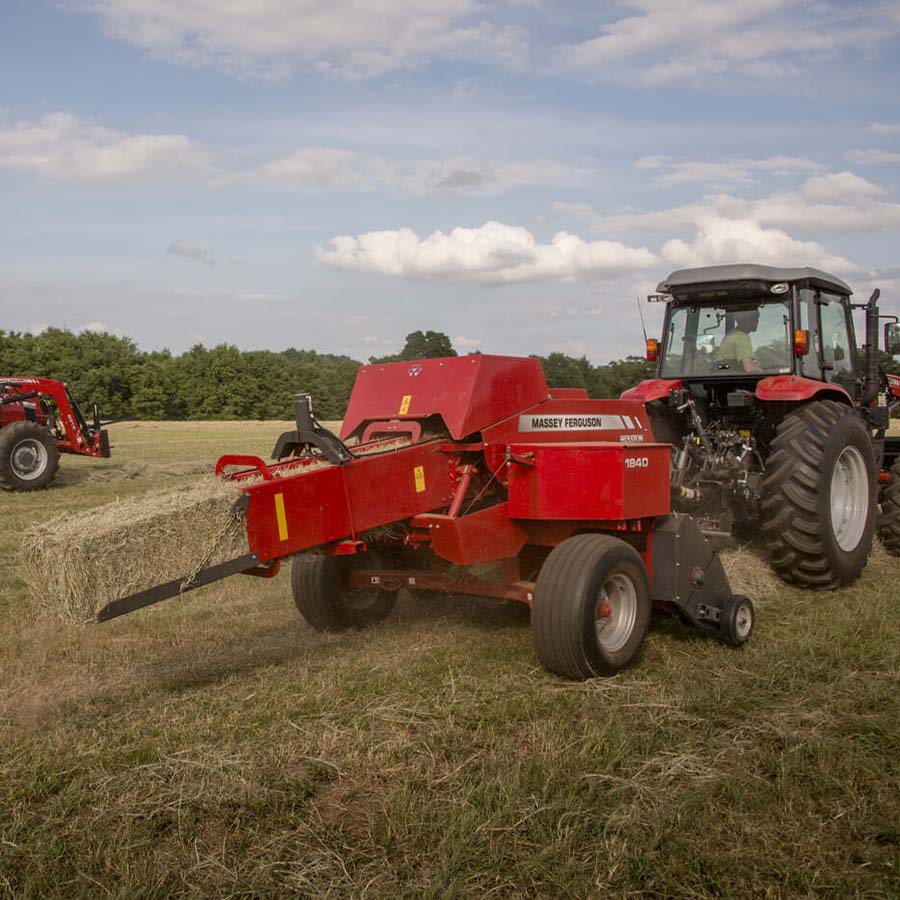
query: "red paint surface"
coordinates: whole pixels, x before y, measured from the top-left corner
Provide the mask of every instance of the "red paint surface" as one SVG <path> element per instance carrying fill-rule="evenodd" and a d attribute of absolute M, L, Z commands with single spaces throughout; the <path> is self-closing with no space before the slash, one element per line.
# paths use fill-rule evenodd
<path fill-rule="evenodd" d="M 402 419 L 423 419 L 433 415 L 440 415 L 452 437 L 458 441 L 547 398 L 548 390 L 539 360 L 486 355 L 459 357 L 363 366 L 358 372 L 341 431 L 341 437 L 346 438 L 357 431 L 362 424 L 378 420 Z"/>

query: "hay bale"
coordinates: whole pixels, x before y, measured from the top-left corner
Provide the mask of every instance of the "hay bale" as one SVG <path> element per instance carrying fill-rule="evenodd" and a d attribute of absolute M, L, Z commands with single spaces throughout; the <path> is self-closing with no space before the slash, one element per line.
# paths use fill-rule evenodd
<path fill-rule="evenodd" d="M 749 596 L 755 603 L 760 599 L 777 595 L 785 588 L 785 584 L 771 569 L 762 551 L 747 545 L 721 551 L 719 555 L 734 593 Z"/>
<path fill-rule="evenodd" d="M 178 489 L 153 492 L 107 504 L 90 511 L 67 514 L 30 528 L 24 536 L 22 552 L 23 575 L 34 600 L 73 622 L 89 622 L 107 602 L 168 581 L 189 578 L 198 570 L 249 552 L 244 529 L 229 512 L 240 491 L 236 485 L 210 476 Z"/>

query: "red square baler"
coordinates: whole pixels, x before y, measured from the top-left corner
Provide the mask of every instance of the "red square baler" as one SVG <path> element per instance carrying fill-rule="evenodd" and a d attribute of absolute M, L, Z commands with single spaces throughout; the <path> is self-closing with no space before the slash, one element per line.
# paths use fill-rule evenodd
<path fill-rule="evenodd" d="M 670 513 L 669 445 L 655 442 L 645 405 L 638 401 L 588 399 L 584 390 L 548 389 L 539 360 L 484 355 L 363 366 L 359 371 L 339 437 L 321 427 L 312 414 L 309 395 L 296 396 L 296 429 L 280 436 L 269 462 L 249 456 L 221 456 L 216 473 L 237 483 L 242 493 L 234 512 L 245 526 L 250 553 L 234 560 L 108 604 L 97 617 L 103 621 L 235 573 L 273 576 L 287 557 L 293 557 L 291 578 L 294 600 L 301 614 L 317 629 L 336 630 L 373 624 L 389 614 L 400 588 L 513 599 L 531 605 L 535 648 L 546 668 L 574 679 L 614 673 L 636 659 L 654 605 L 737 646 L 748 639 L 754 621 L 750 600 L 732 593 L 719 560 L 691 517 Z"/>

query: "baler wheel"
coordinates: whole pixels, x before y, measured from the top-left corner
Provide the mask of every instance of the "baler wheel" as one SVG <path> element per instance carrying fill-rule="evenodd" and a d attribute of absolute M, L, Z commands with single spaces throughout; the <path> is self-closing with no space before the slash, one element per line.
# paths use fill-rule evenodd
<path fill-rule="evenodd" d="M 871 548 L 876 516 L 876 484 L 872 442 L 859 415 L 851 407 L 828 399 L 808 403 L 784 417 L 771 444 L 762 485 L 761 524 L 772 568 L 787 581 L 806 588 L 830 589 L 855 582 L 865 565 Z"/>
<path fill-rule="evenodd" d="M 534 644 L 538 657 L 547 669 L 569 678 L 582 680 L 601 675 L 612 675 L 634 662 L 638 655 L 649 625 L 651 606 L 648 578 L 642 558 L 632 546 L 617 538 L 606 535 L 586 534 L 570 538 L 555 548 L 544 563 L 538 576 L 531 616 Z"/>
<path fill-rule="evenodd" d="M 59 452 L 53 435 L 44 427 L 32 421 L 19 421 L 6 426 L 0 432 L 0 488 L 11 491 L 27 492 L 43 489 L 53 481 L 59 467 Z"/>
<path fill-rule="evenodd" d="M 347 557 L 340 557 L 317 554 L 300 554 L 294 557 L 291 575 L 292 594 L 296 607 L 305 620 L 315 629 L 321 631 L 337 632 L 353 628 L 361 628 L 381 622 L 389 615 L 396 602 L 398 591 L 372 590 L 346 590 L 342 583 L 346 568 L 351 567 L 380 568 L 380 561 L 374 551 Z"/>
<path fill-rule="evenodd" d="M 719 622 L 722 640 L 734 647 L 742 646 L 749 639 L 753 630 L 755 619 L 755 613 L 753 605 L 750 599 L 742 595 L 732 595 L 722 606 Z"/>
<path fill-rule="evenodd" d="M 891 466 L 888 480 L 881 492 L 880 502 L 881 510 L 878 526 L 880 539 L 886 551 L 893 556 L 900 556 L 900 459 Z"/>

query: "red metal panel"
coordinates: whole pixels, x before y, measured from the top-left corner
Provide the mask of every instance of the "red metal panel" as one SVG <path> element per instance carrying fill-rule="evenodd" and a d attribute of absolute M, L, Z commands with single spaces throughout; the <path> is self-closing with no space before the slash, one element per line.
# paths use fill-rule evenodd
<path fill-rule="evenodd" d="M 431 547 L 437 555 L 453 563 L 468 565 L 513 557 L 517 555 L 526 542 L 526 533 L 522 528 L 510 520 L 508 506 L 504 503 L 457 518 L 429 513 L 417 517 L 412 524 L 417 527 L 428 528 L 431 539 Z"/>
<path fill-rule="evenodd" d="M 801 401 L 810 399 L 820 394 L 831 395 L 831 399 L 835 399 L 852 405 L 852 401 L 848 393 L 839 385 L 827 383 L 793 375 L 779 375 L 764 378 L 757 384 L 755 392 L 757 398 L 764 401 Z"/>
<path fill-rule="evenodd" d="M 341 437 L 345 439 L 358 430 L 362 424 L 370 421 L 411 418 L 420 419 L 439 414 L 453 438 L 459 440 L 536 404 L 549 395 L 539 360 L 487 355 L 468 356 L 364 366 L 359 369 L 341 431 Z"/>
<path fill-rule="evenodd" d="M 641 382 L 636 386 L 625 391 L 621 394 L 621 399 L 637 401 L 646 403 L 651 401 L 668 397 L 671 390 L 682 387 L 683 383 L 681 380 L 657 379 L 650 379 Z"/>
<path fill-rule="evenodd" d="M 640 402 L 603 399 L 550 399 L 528 409 L 506 421 L 483 431 L 482 436 L 486 444 L 486 460 L 492 472 L 502 465 L 508 444 L 523 442 L 537 443 L 588 442 L 639 444 L 655 442 L 645 405 Z"/>
<path fill-rule="evenodd" d="M 422 513 L 447 507 L 452 496 L 450 458 L 431 443 L 360 458 L 344 466 L 328 466 L 251 485 L 243 490 L 251 497 L 245 521 L 250 550 L 257 553 L 261 563 L 334 541 Z"/>
<path fill-rule="evenodd" d="M 533 465 L 511 464 L 509 472 L 509 513 L 512 518 L 555 520 L 587 520 L 620 521 L 667 514 L 670 510 L 669 466 L 670 452 L 668 445 L 650 444 L 635 446 L 581 443 L 535 444 L 513 444 L 510 449 L 515 455 L 532 460 Z"/>
<path fill-rule="evenodd" d="M 550 390 L 550 395 L 552 399 L 589 399 L 586 388 L 566 388 L 552 387 Z"/>

